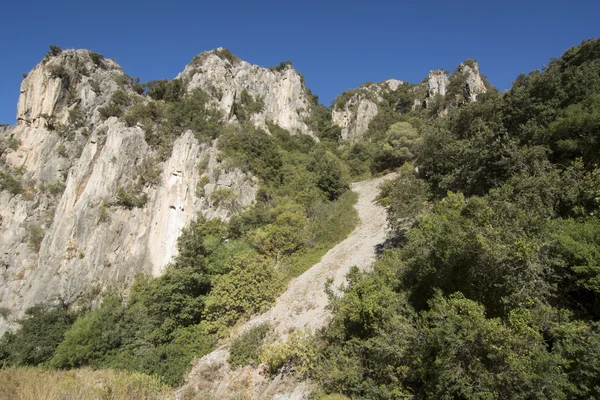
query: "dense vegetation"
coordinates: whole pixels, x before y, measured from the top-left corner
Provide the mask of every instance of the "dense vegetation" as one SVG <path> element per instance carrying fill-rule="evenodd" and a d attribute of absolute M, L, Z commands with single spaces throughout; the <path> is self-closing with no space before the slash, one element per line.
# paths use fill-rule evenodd
<path fill-rule="evenodd" d="M 393 239 L 370 273 L 351 272 L 342 297 L 331 296 L 334 319 L 324 333 L 299 339 L 297 346 L 312 344 L 304 359 L 294 358 L 292 349 L 278 350 L 287 357 L 265 357 L 267 365 L 298 370 L 319 382 L 325 393 L 337 393 L 356 398 L 387 399 L 406 398 L 485 399 L 505 398 L 524 399 L 583 399 L 600 397 L 600 222 L 597 215 L 600 210 L 600 101 L 600 40 L 589 40 L 553 60 L 542 70 L 519 76 L 507 93 L 485 95 L 476 103 L 463 103 L 449 109 L 448 117 L 425 121 L 421 129 L 422 141 L 412 152 L 414 165 L 404 165 L 396 179 L 384 187 L 378 201 L 387 206 Z M 398 126 L 390 123 L 385 132 L 398 132 Z"/>

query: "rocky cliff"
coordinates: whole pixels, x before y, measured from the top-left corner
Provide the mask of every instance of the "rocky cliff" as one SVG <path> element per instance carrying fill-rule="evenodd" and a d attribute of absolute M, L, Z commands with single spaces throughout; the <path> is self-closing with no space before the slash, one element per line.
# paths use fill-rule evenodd
<path fill-rule="evenodd" d="M 225 49 L 221 48 L 197 55 L 176 78 L 183 80 L 188 92 L 199 88 L 212 95 L 216 106 L 222 111 L 228 121 L 238 121 L 240 117 L 235 108 L 247 101 L 244 97 L 255 103 L 257 111 L 248 118 L 255 126 L 269 131 L 265 121 L 271 121 L 294 134 L 305 134 L 316 137 L 306 122 L 310 117 L 313 104 L 304 85 L 303 78 L 289 63 L 282 63 L 279 67 L 265 68 L 250 64 L 234 56 Z"/>
<path fill-rule="evenodd" d="M 378 106 L 381 102 L 384 94 L 397 90 L 403 82 L 395 79 L 391 79 L 386 81 L 378 83 L 371 83 L 365 84 L 358 88 L 346 92 L 338 97 L 335 102 L 332 111 L 332 121 L 343 129 L 341 133 L 343 139 L 351 142 L 355 142 L 361 140 L 368 127 L 369 122 L 377 115 L 379 109 Z"/>
<path fill-rule="evenodd" d="M 0 308 L 7 317 L 0 318 L 0 334 L 29 307 L 39 302 L 73 302 L 83 294 L 113 286 L 125 289 L 139 271 L 155 276 L 160 274 L 176 253 L 176 241 L 182 229 L 199 213 L 207 217 L 227 218 L 233 209 L 242 209 L 252 204 L 258 189 L 258 180 L 238 169 L 223 164 L 214 140 L 201 143 L 190 130 L 179 135 L 165 155 L 147 143 L 144 130 L 139 124 L 130 126 L 115 116 L 110 116 L 110 107 L 119 107 L 118 99 L 126 97 L 135 105 L 149 101 L 136 90 L 134 81 L 113 61 L 86 50 L 67 50 L 50 54 L 26 76 L 21 86 L 16 126 L 0 129 Z M 179 76 L 187 93 L 201 87 L 209 96 L 211 106 L 223 111 L 225 122 L 235 123 L 241 117 L 235 108 L 249 99 L 255 107 L 244 116 L 258 127 L 267 128 L 266 121 L 272 121 L 294 133 L 313 135 L 305 121 L 310 116 L 312 100 L 303 83 L 302 78 L 290 65 L 271 70 L 252 65 L 233 57 L 225 57 L 222 49 L 198 55 Z M 229 190 L 229 201 L 219 201 L 212 195 L 217 190 Z"/>
<path fill-rule="evenodd" d="M 413 109 L 438 107 L 438 113 L 443 114 L 445 109 L 439 106 L 440 99 L 446 99 L 445 104 L 469 101 L 476 101 L 478 95 L 487 92 L 489 86 L 480 74 L 477 62 L 473 60 L 468 60 L 459 65 L 450 77 L 445 70 L 431 70 L 427 78 L 418 84 L 410 84 L 393 79 L 378 83 L 367 83 L 356 89 L 350 90 L 337 97 L 332 106 L 332 121 L 342 128 L 342 138 L 351 142 L 356 142 L 362 140 L 368 128 L 369 124 L 382 109 L 386 107 L 399 108 L 399 104 L 389 104 L 390 100 L 398 102 L 398 90 L 406 93 L 403 99 L 409 98 Z"/>

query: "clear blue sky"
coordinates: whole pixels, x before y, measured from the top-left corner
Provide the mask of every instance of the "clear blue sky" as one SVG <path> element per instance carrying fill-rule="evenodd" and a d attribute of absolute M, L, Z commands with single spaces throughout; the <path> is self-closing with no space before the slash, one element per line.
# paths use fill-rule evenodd
<path fill-rule="evenodd" d="M 50 43 L 66 48 L 87 48 L 116 59 L 128 74 L 139 77 L 144 81 L 175 77 L 198 52 L 223 46 L 248 62 L 266 66 L 290 59 L 298 71 L 305 75 L 307 84 L 324 104 L 329 104 L 336 95 L 367 81 L 378 81 L 393 78 L 419 83 L 430 69 L 444 68 L 451 69 L 467 58 L 477 58 L 482 70 L 495 86 L 505 90 L 519 73 L 539 68 L 571 46 L 587 38 L 600 36 L 600 1 L 469 1 L 351 1 L 304 0 L 300 1 L 162 1 L 72 1 L 8 1 L 1 5 L 0 44 L 3 51 L 0 63 L 0 123 L 14 123 L 22 73 L 30 71 L 42 58 Z"/>

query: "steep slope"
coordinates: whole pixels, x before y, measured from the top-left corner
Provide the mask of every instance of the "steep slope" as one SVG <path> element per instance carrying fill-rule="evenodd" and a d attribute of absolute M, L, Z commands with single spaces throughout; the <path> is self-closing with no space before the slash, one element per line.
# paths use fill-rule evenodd
<path fill-rule="evenodd" d="M 18 104 L 17 125 L 0 130 L 0 307 L 3 311 L 0 321 L 0 334 L 22 315 L 23 311 L 37 303 L 73 302 L 87 292 L 97 293 L 111 286 L 126 289 L 138 272 L 158 276 L 176 253 L 176 241 L 182 229 L 199 213 L 209 218 L 228 218 L 233 209 L 242 210 L 254 203 L 259 180 L 234 167 L 223 165 L 215 141 L 202 141 L 190 130 L 171 135 L 174 141 L 160 149 L 148 142 L 148 127 L 119 118 L 129 106 L 148 104 L 151 100 L 140 94 L 139 85 L 112 60 L 86 50 L 58 50 L 49 54 L 24 79 Z M 295 133 L 314 135 L 303 120 L 310 116 L 312 98 L 304 86 L 300 75 L 289 66 L 271 70 L 251 65 L 236 58 L 223 57 L 224 49 L 200 54 L 180 75 L 188 94 L 200 87 L 207 92 L 209 106 L 222 110 L 225 122 L 236 123 L 245 118 L 259 127 L 267 128 L 266 121 L 273 121 Z M 222 189 L 232 192 L 233 203 L 220 203 L 211 195 Z"/>
<path fill-rule="evenodd" d="M 289 283 L 287 290 L 278 298 L 276 304 L 268 311 L 252 319 L 237 330 L 237 335 L 253 327 L 267 321 L 274 329 L 274 335 L 283 340 L 292 330 L 301 328 L 318 329 L 325 325 L 330 314 L 326 308 L 328 301 L 325 291 L 325 284 L 329 279 L 333 279 L 333 287 L 337 288 L 345 282 L 345 277 L 353 265 L 363 270 L 369 267 L 375 259 L 377 246 L 383 243 L 386 237 L 386 213 L 384 208 L 374 203 L 375 198 L 378 192 L 377 187 L 386 180 L 393 178 L 394 174 L 384 176 L 353 184 L 352 188 L 359 196 L 356 206 L 360 220 L 359 225 L 346 239 L 328 251 L 317 264 Z M 180 395 L 195 393 L 200 396 L 210 393 L 218 398 L 226 398 L 243 393 L 257 399 L 276 398 L 303 398 L 307 389 L 303 383 L 297 386 L 287 378 L 278 377 L 274 382 L 260 374 L 260 368 L 245 367 L 232 371 L 227 362 L 229 355 L 228 347 L 224 346 L 207 355 L 197 362 L 188 377 L 186 385 L 179 391 Z M 207 375 L 211 376 L 210 381 L 206 379 Z"/>

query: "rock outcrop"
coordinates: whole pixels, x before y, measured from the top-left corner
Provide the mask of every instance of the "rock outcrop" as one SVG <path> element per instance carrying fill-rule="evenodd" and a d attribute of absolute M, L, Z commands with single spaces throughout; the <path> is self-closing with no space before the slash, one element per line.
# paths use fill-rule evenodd
<path fill-rule="evenodd" d="M 345 93 L 335 101 L 332 111 L 332 121 L 343 129 L 341 133 L 343 139 L 354 143 L 361 140 L 371 121 L 377 114 L 379 110 L 378 104 L 383 100 L 382 95 L 386 92 L 395 91 L 403 82 L 395 79 L 391 79 L 383 82 L 377 83 L 366 84 L 357 89 L 352 90 Z"/>
<path fill-rule="evenodd" d="M 226 117 L 228 121 L 236 121 L 240 119 L 236 112 L 236 107 L 242 107 L 247 98 L 256 103 L 258 111 L 250 116 L 250 121 L 257 127 L 268 131 L 267 121 L 271 121 L 294 134 L 305 134 L 316 138 L 315 132 L 311 130 L 307 122 L 310 118 L 314 101 L 305 87 L 303 77 L 288 63 L 283 63 L 279 67 L 265 68 L 243 61 L 234 56 L 225 49 L 220 48 L 215 50 L 202 53 L 196 56 L 177 77 L 183 81 L 188 92 L 200 88 L 213 97 L 213 101 Z"/>
<path fill-rule="evenodd" d="M 444 104 L 476 101 L 478 95 L 488 92 L 488 85 L 480 74 L 477 62 L 473 60 L 468 60 L 459 65 L 450 77 L 445 70 L 431 70 L 427 78 L 419 84 L 409 84 L 393 79 L 375 84 L 370 83 L 344 93 L 335 100 L 332 110 L 332 121 L 342 128 L 342 138 L 353 143 L 363 139 L 370 123 L 381 110 L 385 94 L 391 94 L 391 99 L 398 90 L 405 91 L 410 100 L 413 109 L 435 108 L 440 115 L 444 114 L 447 110 L 438 104 L 449 95 Z M 395 107 L 399 104 L 388 104 L 388 106 Z M 406 101 L 406 95 L 403 100 Z"/>
<path fill-rule="evenodd" d="M 115 286 L 125 290 L 139 272 L 155 276 L 160 275 L 176 253 L 176 241 L 182 229 L 199 213 L 209 218 L 227 218 L 235 210 L 243 209 L 254 203 L 259 180 L 222 163 L 215 141 L 201 144 L 190 130 L 177 137 L 169 154 L 161 159 L 146 141 L 144 132 L 140 126 L 129 127 L 116 117 L 106 118 L 102 111 L 110 103 L 115 91 L 121 91 L 138 103 L 147 101 L 133 90 L 131 80 L 115 62 L 85 50 L 67 50 L 55 55 L 49 55 L 27 75 L 21 86 L 16 125 L 0 130 L 0 177 L 15 184 L 13 189 L 2 183 L 0 194 L 0 307 L 8 317 L 0 317 L 0 334 L 22 315 L 25 309 L 37 303 L 63 301 L 70 304 L 85 292 Z M 256 99 L 262 99 L 265 107 L 250 120 L 262 128 L 270 120 L 297 133 L 313 135 L 303 120 L 310 111 L 310 100 L 299 75 L 290 67 L 272 71 L 240 61 L 233 65 L 210 51 L 196 67 L 188 66 L 181 75 L 188 91 L 200 87 L 224 94 L 213 100 L 222 110 L 232 108 L 244 89 Z M 227 201 L 219 201 L 212 195 L 217 190 L 228 191 Z M 227 120 L 236 121 L 229 111 Z"/>
<path fill-rule="evenodd" d="M 473 60 L 468 60 L 458 66 L 455 73 L 460 74 L 464 79 L 464 83 L 462 86 L 462 94 L 465 99 L 472 101 L 476 101 L 478 95 L 482 94 L 487 92 L 487 87 L 485 81 L 480 75 L 478 63 Z"/>

